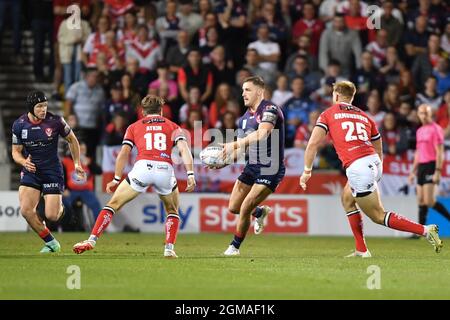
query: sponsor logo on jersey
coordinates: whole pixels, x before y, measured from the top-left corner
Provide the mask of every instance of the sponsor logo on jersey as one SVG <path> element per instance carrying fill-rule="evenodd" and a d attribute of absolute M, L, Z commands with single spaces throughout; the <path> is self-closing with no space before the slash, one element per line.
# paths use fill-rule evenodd
<path fill-rule="evenodd" d="M 48 137 L 51 137 L 52 133 L 52 128 L 46 128 L 45 131 Z"/>
<path fill-rule="evenodd" d="M 162 152 L 161 154 L 160 152 L 160 157 L 164 158 L 168 158 L 169 160 L 170 156 L 166 153 Z"/>
<path fill-rule="evenodd" d="M 22 129 L 21 136 L 22 139 L 27 139 L 28 134 L 28 130 L 26 129 Z"/>
<path fill-rule="evenodd" d="M 32 127 L 31 130 L 37 130 L 42 128 L 38 126 L 36 127 Z"/>

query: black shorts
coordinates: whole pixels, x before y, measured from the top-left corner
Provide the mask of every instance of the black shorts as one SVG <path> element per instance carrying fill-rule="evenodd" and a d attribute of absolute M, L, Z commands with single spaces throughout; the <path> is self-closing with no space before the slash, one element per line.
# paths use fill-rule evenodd
<path fill-rule="evenodd" d="M 281 166 L 275 174 L 271 175 L 263 175 L 261 171 L 263 167 L 256 165 L 246 165 L 244 170 L 238 178 L 238 180 L 248 185 L 259 184 L 266 185 L 264 186 L 268 187 L 273 193 L 283 178 L 285 174 L 285 167 Z"/>
<path fill-rule="evenodd" d="M 421 186 L 425 184 L 429 184 L 434 182 L 433 181 L 432 179 L 435 172 L 436 163 L 437 162 L 434 161 L 426 163 L 422 163 L 418 165 L 417 180 L 417 184 Z"/>
<path fill-rule="evenodd" d="M 27 170 L 23 170 L 21 173 L 20 185 L 30 187 L 41 191 L 43 195 L 50 194 L 62 194 L 64 191 L 64 177 L 62 172 L 56 172 L 50 171 L 35 173 L 28 172 Z"/>

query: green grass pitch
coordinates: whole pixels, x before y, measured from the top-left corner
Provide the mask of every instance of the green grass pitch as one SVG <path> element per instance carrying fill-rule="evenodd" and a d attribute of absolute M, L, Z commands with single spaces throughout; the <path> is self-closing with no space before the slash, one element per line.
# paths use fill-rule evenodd
<path fill-rule="evenodd" d="M 57 254 L 39 254 L 42 243 L 33 232 L 25 233 L 0 233 L 0 299 L 237 299 L 450 299 L 450 252 L 445 246 L 440 254 L 436 254 L 426 240 L 393 239 L 389 238 L 368 238 L 367 242 L 374 257 L 370 259 L 347 259 L 343 258 L 353 247 L 353 240 L 348 237 L 310 237 L 270 235 L 249 236 L 241 248 L 241 257 L 225 257 L 221 255 L 228 245 L 232 235 L 216 234 L 179 235 L 176 250 L 180 258 L 171 260 L 162 258 L 164 234 L 105 234 L 99 241 L 96 250 L 79 255 L 72 254 L 71 247 L 75 242 L 85 239 L 87 234 L 66 233 L 56 235 L 62 246 L 62 252 Z M 68 277 L 67 268 L 72 265 L 79 266 L 81 273 L 81 289 L 69 290 L 66 285 Z M 372 265 L 379 266 L 381 274 L 381 289 L 368 290 L 367 285 L 368 275 L 367 268 Z"/>

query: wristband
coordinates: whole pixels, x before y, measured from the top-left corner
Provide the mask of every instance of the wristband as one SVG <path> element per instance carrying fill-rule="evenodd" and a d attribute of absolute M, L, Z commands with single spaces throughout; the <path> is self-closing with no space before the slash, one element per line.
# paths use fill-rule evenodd
<path fill-rule="evenodd" d="M 119 176 L 114 176 L 114 177 L 113 181 L 117 183 L 119 183 L 121 179 L 121 177 Z"/>
<path fill-rule="evenodd" d="M 307 172 L 311 172 L 312 171 L 312 167 L 307 167 L 305 164 L 304 169 L 304 171 Z"/>
<path fill-rule="evenodd" d="M 189 177 L 190 176 L 194 176 L 194 171 L 187 171 L 187 176 Z"/>

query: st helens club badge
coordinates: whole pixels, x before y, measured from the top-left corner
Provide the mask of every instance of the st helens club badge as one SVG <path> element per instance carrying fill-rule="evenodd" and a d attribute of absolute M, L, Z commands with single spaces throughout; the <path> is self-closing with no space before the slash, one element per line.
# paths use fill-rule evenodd
<path fill-rule="evenodd" d="M 51 137 L 52 133 L 52 128 L 46 128 L 45 131 L 48 137 Z"/>

